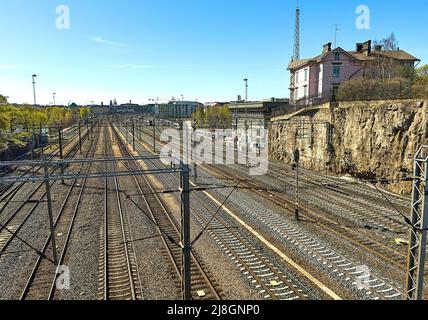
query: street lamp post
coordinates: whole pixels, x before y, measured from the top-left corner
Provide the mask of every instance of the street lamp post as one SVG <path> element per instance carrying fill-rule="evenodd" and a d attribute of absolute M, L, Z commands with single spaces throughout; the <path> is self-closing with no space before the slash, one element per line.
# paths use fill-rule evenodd
<path fill-rule="evenodd" d="M 244 79 L 245 85 L 245 102 L 248 102 L 248 79 L 246 78 Z"/>
<path fill-rule="evenodd" d="M 37 76 L 38 75 L 34 74 L 32 76 L 33 91 L 34 103 L 34 107 L 36 107 L 36 94 L 35 83 L 35 79 Z"/>

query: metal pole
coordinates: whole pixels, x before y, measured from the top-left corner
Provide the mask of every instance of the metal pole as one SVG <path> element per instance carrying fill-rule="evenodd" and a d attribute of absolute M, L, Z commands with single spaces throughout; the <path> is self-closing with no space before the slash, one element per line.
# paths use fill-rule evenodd
<path fill-rule="evenodd" d="M 48 211 L 49 223 L 51 235 L 51 242 L 53 254 L 53 259 L 55 264 L 59 263 L 58 262 L 57 251 L 55 237 L 55 232 L 53 218 L 52 202 L 50 190 L 49 172 L 47 162 L 47 156 L 43 156 L 44 162 L 44 172 L 45 182 L 47 201 Z"/>
<path fill-rule="evenodd" d="M 61 161 L 63 158 L 63 154 L 62 137 L 62 123 L 61 123 L 58 129 L 58 139 L 59 145 L 60 157 Z M 61 164 L 61 174 L 64 175 L 64 168 Z M 63 178 L 62 180 L 62 184 L 65 184 L 65 182 Z"/>
<path fill-rule="evenodd" d="M 196 185 L 198 176 L 197 173 L 197 155 L 195 154 L 196 146 L 196 122 L 193 123 L 192 142 L 192 154 L 191 152 L 193 163 L 193 170 L 194 182 Z"/>
<path fill-rule="evenodd" d="M 31 157 L 33 161 L 35 157 L 34 151 L 36 143 L 35 130 L 35 124 L 33 121 L 32 126 L 32 140 Z"/>
<path fill-rule="evenodd" d="M 248 79 L 244 79 L 245 85 L 245 102 L 248 102 Z"/>
<path fill-rule="evenodd" d="M 249 121 L 245 120 L 245 139 L 246 143 L 245 141 L 246 147 L 246 163 L 248 167 L 249 164 L 249 148 L 248 143 L 249 145 L 248 132 L 248 122 Z"/>
<path fill-rule="evenodd" d="M 40 122 L 40 132 L 39 137 L 40 135 L 39 141 L 41 140 L 43 132 L 43 129 L 42 122 Z M 41 147 L 41 155 L 45 154 L 44 153 L 44 147 L 41 143 L 40 149 Z"/>
<path fill-rule="evenodd" d="M 412 197 L 411 222 L 412 226 L 410 234 L 408 257 L 406 285 L 406 296 L 407 300 L 423 300 L 424 275 L 426 252 L 426 247 L 428 223 L 428 146 L 423 146 L 418 151 L 415 157 L 414 174 Z"/>
<path fill-rule="evenodd" d="M 78 121 L 78 125 L 79 141 L 79 146 L 80 154 L 82 154 L 82 144 L 81 129 L 81 120 Z"/>
<path fill-rule="evenodd" d="M 128 137 L 128 121 L 125 121 L 125 127 L 126 139 L 125 139 L 127 144 L 129 144 Z"/>
<path fill-rule="evenodd" d="M 135 120 L 133 120 L 132 123 L 132 132 L 133 138 L 132 136 L 133 140 L 133 149 L 134 153 L 136 151 L 135 138 Z"/>
<path fill-rule="evenodd" d="M 34 107 L 36 107 L 37 103 L 36 102 L 36 95 L 35 82 L 35 78 L 38 76 L 34 74 L 32 76 L 33 92 L 34 103 Z"/>
<path fill-rule="evenodd" d="M 299 219 L 299 169 L 300 155 L 300 151 L 297 149 L 296 149 L 293 154 L 294 161 L 296 174 L 295 193 L 295 218 L 297 222 Z"/>
<path fill-rule="evenodd" d="M 191 266 L 190 255 L 191 251 L 190 234 L 190 193 L 189 176 L 189 172 L 188 167 L 183 164 L 181 166 L 181 208 L 182 230 L 181 236 L 182 254 L 182 296 L 183 300 L 192 300 L 191 289 Z"/>
<path fill-rule="evenodd" d="M 153 122 L 153 152 L 156 153 L 156 148 L 155 133 L 156 117 L 155 115 Z"/>
<path fill-rule="evenodd" d="M 295 198 L 296 196 L 295 218 L 298 222 L 299 218 L 299 163 L 297 163 L 296 166 L 296 183 Z"/>

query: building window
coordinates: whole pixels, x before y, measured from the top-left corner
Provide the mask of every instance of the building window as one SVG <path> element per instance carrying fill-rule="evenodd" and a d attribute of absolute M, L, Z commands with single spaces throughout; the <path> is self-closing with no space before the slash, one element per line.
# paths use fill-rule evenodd
<path fill-rule="evenodd" d="M 308 69 L 305 69 L 304 72 L 304 81 L 307 81 L 308 79 Z"/>
<path fill-rule="evenodd" d="M 299 71 L 297 71 L 295 75 L 295 82 L 296 84 L 299 83 Z"/>
<path fill-rule="evenodd" d="M 340 66 L 333 66 L 333 77 L 340 77 Z"/>
<path fill-rule="evenodd" d="M 335 58 L 336 60 L 340 60 L 340 53 L 338 52 L 335 53 Z"/>

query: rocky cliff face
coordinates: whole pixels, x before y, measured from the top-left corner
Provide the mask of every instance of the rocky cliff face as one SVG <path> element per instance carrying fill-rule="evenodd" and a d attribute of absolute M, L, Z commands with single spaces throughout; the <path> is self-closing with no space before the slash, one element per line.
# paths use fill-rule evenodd
<path fill-rule="evenodd" d="M 358 178 L 377 179 L 383 178 L 400 180 L 404 177 L 411 176 L 413 169 L 413 157 L 417 148 L 424 144 L 428 144 L 428 101 L 412 101 L 351 102 L 341 103 L 335 106 L 325 105 L 320 108 L 306 111 L 285 121 L 273 122 L 270 129 L 270 154 L 273 159 L 280 160 L 290 163 L 292 158 L 292 151 L 298 147 L 301 151 L 301 165 L 307 168 L 339 175 L 350 174 Z M 398 193 L 411 193 L 411 183 L 398 181 L 382 186 Z"/>

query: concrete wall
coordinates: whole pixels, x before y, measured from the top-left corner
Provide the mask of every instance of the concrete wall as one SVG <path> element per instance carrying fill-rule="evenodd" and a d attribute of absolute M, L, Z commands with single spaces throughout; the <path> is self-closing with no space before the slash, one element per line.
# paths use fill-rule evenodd
<path fill-rule="evenodd" d="M 315 108 L 285 121 L 273 122 L 269 130 L 270 154 L 272 159 L 291 163 L 292 151 L 298 147 L 302 153 L 301 163 L 304 167 L 322 172 L 340 175 L 350 174 L 357 177 L 373 179 L 381 178 L 398 179 L 410 176 L 413 169 L 413 157 L 416 149 L 423 144 L 428 144 L 428 101 L 407 100 L 407 101 L 347 102 L 326 108 Z M 384 187 L 399 193 L 410 193 L 410 182 L 398 182 Z M 301 120 L 304 120 L 303 130 L 299 130 Z"/>

